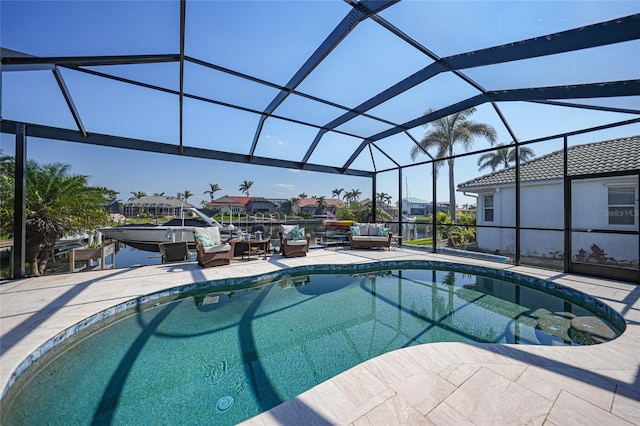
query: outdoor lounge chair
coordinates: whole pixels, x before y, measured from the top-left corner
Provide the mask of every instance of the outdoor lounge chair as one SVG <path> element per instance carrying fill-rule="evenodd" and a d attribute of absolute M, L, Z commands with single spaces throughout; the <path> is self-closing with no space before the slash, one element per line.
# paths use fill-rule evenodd
<path fill-rule="evenodd" d="M 226 242 L 221 242 L 220 231 L 218 227 L 194 228 L 194 239 L 196 244 L 198 265 L 202 267 L 206 267 L 226 265 L 230 264 L 232 258 L 234 253 L 234 241 Z"/>
<path fill-rule="evenodd" d="M 311 234 L 304 234 L 304 228 L 299 228 L 298 225 L 281 225 L 279 234 L 280 238 L 280 253 L 286 257 L 298 257 L 305 256 L 309 249 Z"/>

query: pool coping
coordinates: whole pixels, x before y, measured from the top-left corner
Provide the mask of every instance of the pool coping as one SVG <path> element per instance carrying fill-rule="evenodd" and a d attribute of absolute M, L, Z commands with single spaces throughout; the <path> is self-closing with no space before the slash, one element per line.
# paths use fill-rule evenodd
<path fill-rule="evenodd" d="M 96 273 L 68 274 L 63 276 L 34 278 L 3 283 L 0 287 L 3 327 L 3 345 L 10 344 L 9 350 L 1 352 L 3 396 L 11 379 L 7 374 L 7 364 L 12 376 L 16 369 L 29 364 L 29 357 L 38 358 L 34 354 L 43 343 L 43 336 L 50 335 L 44 342 L 51 341 L 66 329 L 85 320 L 85 326 L 102 319 L 86 320 L 91 315 L 80 318 L 68 327 L 62 327 L 87 312 L 99 313 L 109 309 L 116 311 L 114 305 L 124 306 L 128 303 L 137 303 L 148 294 L 191 283 L 215 279 L 242 278 L 248 275 L 281 274 L 286 268 L 295 268 L 298 272 L 325 264 L 367 264 L 389 260 L 445 262 L 473 268 L 489 268 L 493 271 L 502 271 L 505 275 L 524 274 L 534 280 L 549 280 L 593 296 L 623 316 L 627 324 L 625 332 L 616 341 L 591 347 L 579 347 L 574 349 L 586 349 L 590 354 L 582 354 L 571 362 L 563 364 L 583 368 L 586 355 L 592 365 L 589 370 L 598 370 L 602 363 L 598 358 L 604 353 L 607 360 L 618 358 L 619 367 L 606 369 L 610 372 L 637 371 L 640 362 L 628 354 L 639 354 L 638 331 L 637 285 L 584 277 L 475 259 L 464 259 L 410 250 L 382 251 L 371 250 L 325 249 L 312 252 L 306 258 L 288 259 L 275 255 L 267 261 L 256 261 L 221 268 L 195 269 L 193 263 L 163 265 Z M 398 399 L 401 394 L 389 384 L 377 386 L 385 390 L 375 398 L 368 398 L 369 404 L 358 410 L 350 409 L 348 414 L 337 413 L 334 404 L 318 408 L 316 398 L 312 398 L 312 403 L 306 402 L 310 395 L 317 395 L 323 389 L 344 381 L 357 380 L 364 370 L 370 372 L 370 366 L 405 353 L 412 354 L 408 347 L 366 362 L 249 421 L 257 424 L 270 423 L 287 413 L 298 421 L 311 412 L 337 423 L 364 421 L 368 412 Z M 468 353 L 479 351 L 505 357 L 503 352 L 512 345 L 473 345 L 445 343 L 418 346 L 440 347 L 454 347 L 454 353 L 462 349 Z M 541 362 L 532 362 L 529 358 L 541 352 L 555 352 L 560 348 L 518 346 L 516 351 L 521 359 L 511 357 L 511 364 L 515 360 L 537 366 Z M 629 377 L 625 380 L 608 376 L 603 379 L 627 390 L 633 395 L 640 391 L 637 378 Z M 102 299 L 109 295 L 108 288 L 114 286 L 127 289 L 121 297 Z M 77 288 L 72 298 L 65 298 L 62 290 Z M 17 296 L 28 301 L 26 306 L 16 309 Z M 54 293 L 33 304 L 48 289 Z M 34 312 L 41 315 L 36 322 L 27 320 Z M 126 286 L 134 279 L 140 284 L 136 289 Z M 20 342 L 6 342 L 7 335 L 19 338 Z M 7 323 L 15 325 L 8 333 L 4 332 Z M 98 308 L 113 301 L 120 301 L 103 309 Z M 486 368 L 485 363 L 476 363 L 479 368 Z M 434 416 L 434 410 L 421 414 Z M 368 406 L 379 399 L 380 403 L 372 407 Z M 601 293 L 601 288 L 607 288 L 611 291 Z M 354 413 L 361 413 L 360 417 L 352 418 Z M 451 360 L 449 366 L 460 364 Z M 438 406 L 447 406 L 442 401 Z M 171 278 L 167 284 L 167 273 Z M 352 394 L 346 400 L 354 399 Z"/>

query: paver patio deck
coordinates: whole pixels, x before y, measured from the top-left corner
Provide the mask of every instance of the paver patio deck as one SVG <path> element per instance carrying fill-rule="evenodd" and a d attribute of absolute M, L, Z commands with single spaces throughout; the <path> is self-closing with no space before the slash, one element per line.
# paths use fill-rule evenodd
<path fill-rule="evenodd" d="M 179 263 L 42 277 L 2 282 L 0 286 L 0 330 L 1 336 L 0 385 L 4 391 L 17 367 L 45 341 L 93 314 L 136 297 L 179 285 L 202 281 L 262 274 L 296 266 L 320 264 L 347 264 L 373 262 L 381 260 L 434 260 L 504 269 L 550 280 L 594 296 L 620 313 L 628 324 L 625 333 L 615 340 L 604 344 L 580 347 L 563 347 L 490 344 L 436 343 L 415 346 L 390 352 L 363 363 L 246 422 L 250 425 L 292 424 L 383 424 L 492 425 L 538 424 L 553 425 L 640 425 L 640 286 L 632 284 L 465 258 L 437 255 L 408 249 L 392 251 L 335 249 L 312 250 L 307 257 L 287 259 L 275 254 L 267 260 L 234 263 L 221 267 L 200 269 L 195 262 Z"/>

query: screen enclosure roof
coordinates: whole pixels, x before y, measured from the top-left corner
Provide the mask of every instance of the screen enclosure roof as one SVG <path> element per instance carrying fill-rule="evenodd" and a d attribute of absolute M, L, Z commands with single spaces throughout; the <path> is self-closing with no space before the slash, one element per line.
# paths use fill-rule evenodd
<path fill-rule="evenodd" d="M 4 1 L 1 6 L 2 90 L 2 133 L 15 133 L 19 123 L 26 124 L 27 136 L 219 160 L 360 176 L 369 176 L 433 159 L 434 151 L 414 160 L 408 153 L 419 142 L 430 122 L 469 108 L 476 108 L 473 120 L 494 125 L 503 144 L 527 141 L 594 128 L 640 122 L 640 2 L 585 2 L 313 1 L 117 1 Z M 479 144 L 475 148 L 482 150 L 491 146 Z"/>

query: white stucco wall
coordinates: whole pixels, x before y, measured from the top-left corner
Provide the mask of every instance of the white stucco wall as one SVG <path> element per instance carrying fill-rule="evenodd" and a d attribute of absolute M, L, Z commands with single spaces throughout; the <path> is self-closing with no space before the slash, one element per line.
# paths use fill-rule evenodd
<path fill-rule="evenodd" d="M 564 251 L 564 235 L 562 231 L 564 225 L 563 182 L 556 181 L 542 184 L 521 185 L 521 226 L 526 227 L 557 228 L 559 231 L 543 231 L 521 230 L 521 254 L 525 256 L 541 256 L 550 257 Z M 637 180 L 626 178 L 611 178 L 606 180 L 598 179 L 574 181 L 572 189 L 572 220 L 574 228 L 599 229 L 637 230 L 640 219 L 636 216 L 635 225 L 610 225 L 608 217 L 608 185 L 624 183 L 637 184 Z M 604 250 L 607 255 L 618 260 L 639 260 L 637 237 L 630 235 L 574 232 L 572 236 L 572 257 L 581 249 L 591 253 L 591 247 L 594 243 Z M 478 200 L 478 217 L 477 221 L 478 225 L 515 226 L 515 187 L 503 187 L 496 191 L 479 193 Z M 480 248 L 490 251 L 499 250 L 503 253 L 513 253 L 515 249 L 515 230 L 478 228 L 476 238 Z M 485 194 L 494 194 L 494 222 L 484 222 L 484 198 Z M 636 200 L 636 214 L 640 209 Z"/>
<path fill-rule="evenodd" d="M 535 185 L 521 185 L 521 226 L 525 227 L 556 228 L 562 230 L 564 227 L 564 195 L 562 182 L 552 182 L 548 183 Z"/>
<path fill-rule="evenodd" d="M 491 226 L 515 226 L 515 210 L 513 207 L 515 204 L 515 192 L 514 188 L 500 188 L 492 192 L 486 192 L 480 193 L 478 197 L 477 218 L 477 224 Z M 478 228 L 476 237 L 479 248 L 493 252 L 498 250 L 502 253 L 513 253 L 515 250 L 515 231 L 511 229 Z M 494 195 L 494 220 L 490 222 L 484 221 L 484 195 Z"/>
<path fill-rule="evenodd" d="M 631 235 L 624 235 L 589 233 L 573 233 L 572 238 L 572 250 L 574 258 L 581 248 L 591 254 L 591 247 L 594 243 L 605 252 L 606 256 L 614 259 L 619 262 L 638 261 L 639 257 L 637 236 Z"/>

